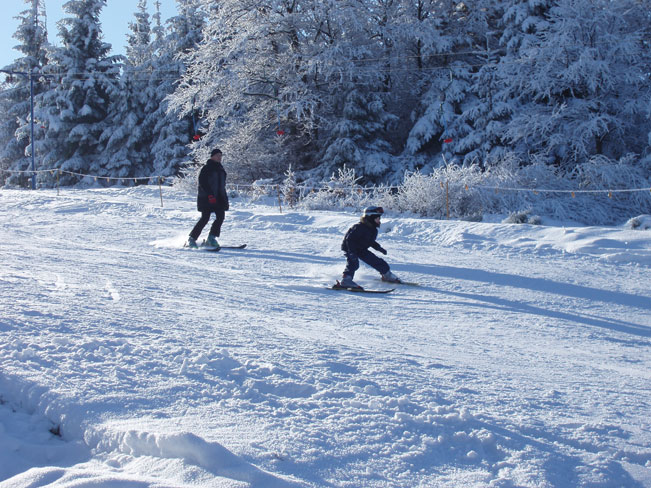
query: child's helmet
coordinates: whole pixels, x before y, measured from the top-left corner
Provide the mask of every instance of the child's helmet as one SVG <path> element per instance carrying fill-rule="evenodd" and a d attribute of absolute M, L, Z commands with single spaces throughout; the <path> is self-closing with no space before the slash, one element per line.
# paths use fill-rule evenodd
<path fill-rule="evenodd" d="M 364 209 L 363 213 L 362 218 L 366 218 L 372 220 L 378 217 L 381 217 L 384 212 L 383 208 L 378 206 L 369 206 Z"/>

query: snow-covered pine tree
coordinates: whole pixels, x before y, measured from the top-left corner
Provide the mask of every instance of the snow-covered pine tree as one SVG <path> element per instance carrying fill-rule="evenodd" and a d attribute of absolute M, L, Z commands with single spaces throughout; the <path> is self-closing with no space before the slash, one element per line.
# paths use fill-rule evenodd
<path fill-rule="evenodd" d="M 455 69 L 451 73 L 451 79 L 456 78 L 463 80 L 464 88 L 463 95 L 452 90 L 446 90 L 446 97 L 453 99 L 455 114 L 449 118 L 443 137 L 446 161 L 453 161 L 465 166 L 476 165 L 482 167 L 490 166 L 503 159 L 508 152 L 504 139 L 504 123 L 510 119 L 510 105 L 504 101 L 504 88 L 499 73 L 499 63 L 504 54 L 504 49 L 499 43 L 500 37 L 499 25 L 508 2 L 479 0 L 471 4 L 472 11 L 468 12 L 465 24 L 466 38 L 463 50 L 456 53 Z"/>
<path fill-rule="evenodd" d="M 391 112 L 403 110 L 407 103 L 392 96 L 398 87 L 404 88 L 412 85 L 405 78 L 403 51 L 398 24 L 403 2 L 390 0 L 377 2 L 365 0 L 353 3 L 331 1 L 318 18 L 321 22 L 318 31 L 325 42 L 313 45 L 315 62 L 320 78 L 314 88 L 315 94 L 326 102 L 317 105 L 320 131 L 315 141 L 317 150 L 313 157 L 312 165 L 318 165 L 309 175 L 325 179 L 345 167 L 359 175 L 360 180 L 366 183 L 377 182 L 387 175 L 393 164 L 394 142 L 400 138 L 401 127 L 397 123 L 398 118 Z"/>
<path fill-rule="evenodd" d="M 404 131 L 397 122 L 400 118 L 392 112 L 405 113 L 406 98 L 395 100 L 391 95 L 400 87 L 404 87 L 401 91 L 407 95 L 410 85 L 408 71 L 403 69 L 406 55 L 402 22 L 402 9 L 408 3 L 397 0 L 359 1 L 355 18 L 345 22 L 346 34 L 358 33 L 350 37 L 355 43 L 348 52 L 349 58 L 340 57 L 337 62 L 350 64 L 346 78 L 338 83 L 338 94 L 333 96 L 334 106 L 340 109 L 333 113 L 334 118 L 322 158 L 321 170 L 325 176 L 344 166 L 355 171 L 365 184 L 381 182 L 392 169 L 393 153 L 398 152 L 392 143 L 400 138 L 393 133 Z M 398 101 L 388 106 L 390 101 Z"/>
<path fill-rule="evenodd" d="M 123 95 L 111 105 L 105 130 L 100 141 L 106 146 L 105 155 L 109 167 L 129 168 L 129 174 L 116 174 L 116 176 L 148 176 L 151 171 L 151 159 L 149 151 L 152 137 L 144 124 L 145 110 L 150 98 L 156 95 L 156 91 L 150 89 L 149 75 L 152 71 L 152 57 L 151 26 L 147 9 L 147 0 L 139 0 L 133 21 L 128 24 L 129 32 L 127 36 L 126 56 L 121 76 L 122 91 Z M 135 180 L 125 180 L 130 183 Z"/>
<path fill-rule="evenodd" d="M 151 57 L 152 29 L 147 4 L 147 0 L 138 0 L 137 9 L 134 15 L 134 21 L 128 23 L 129 32 L 127 36 L 126 54 L 127 58 L 125 63 L 126 67 L 138 67 L 145 66 L 147 62 Z"/>
<path fill-rule="evenodd" d="M 647 42 L 642 36 L 644 26 L 640 19 L 648 18 L 648 3 L 635 0 L 610 1 L 606 0 L 557 0 L 545 14 L 545 20 L 535 24 L 536 37 L 521 43 L 514 57 L 505 62 L 502 74 L 509 86 L 511 99 L 519 103 L 506 127 L 506 135 L 523 159 L 534 156 L 569 169 L 598 156 L 616 160 L 630 152 L 641 153 L 644 149 L 644 139 L 650 125 L 649 113 L 640 108 L 649 105 L 651 94 L 648 89 L 649 58 Z"/>
<path fill-rule="evenodd" d="M 360 175 L 361 183 L 368 183 L 379 182 L 390 168 L 392 157 L 390 153 L 391 148 L 385 137 L 386 128 L 396 117 L 386 112 L 381 94 L 369 92 L 365 93 L 358 88 L 353 88 L 346 97 L 343 103 L 341 118 L 332 131 L 332 140 L 325 150 L 322 164 L 320 169 L 328 174 L 333 173 L 336 169 L 346 167 L 353 170 Z"/>
<path fill-rule="evenodd" d="M 63 5 L 64 12 L 69 15 L 58 22 L 61 47 L 52 48 L 48 55 L 48 65 L 43 69 L 53 80 L 53 86 L 38 97 L 38 118 L 43 121 L 47 129 L 40 145 L 43 165 L 49 168 L 58 168 L 68 172 L 107 177 L 118 177 L 130 175 L 132 170 L 128 161 L 108 161 L 102 136 L 113 121 L 109 116 L 112 103 L 122 95 L 119 77 L 120 57 L 108 55 L 112 47 L 103 41 L 99 15 L 107 0 L 70 0 Z M 64 172 L 61 176 L 61 184 L 73 184 L 79 181 L 82 177 Z M 45 184 L 54 184 L 53 176 L 44 173 Z"/>
<path fill-rule="evenodd" d="M 412 15 L 412 31 L 416 33 L 418 80 L 419 94 L 410 117 L 413 122 L 405 142 L 405 153 L 403 157 L 407 164 L 405 170 L 430 170 L 456 158 L 463 159 L 463 152 L 481 146 L 481 137 L 475 131 L 473 125 L 460 118 L 461 113 L 480 99 L 472 93 L 476 72 L 486 63 L 486 56 L 482 54 L 499 18 L 501 2 L 481 0 L 466 2 L 431 2 L 425 11 L 417 10 L 418 15 Z M 437 157 L 442 153 L 444 157 Z"/>
<path fill-rule="evenodd" d="M 464 125 L 458 117 L 471 89 L 472 83 L 472 76 L 471 67 L 462 62 L 452 62 L 447 69 L 437 68 L 433 69 L 430 77 L 428 90 L 423 94 L 413 114 L 415 120 L 405 144 L 405 153 L 411 157 L 414 164 L 422 161 L 422 167 L 414 168 L 408 167 L 404 170 L 430 170 L 445 163 L 443 158 L 433 158 L 438 154 L 443 153 L 450 162 L 461 137 L 465 134 L 471 134 L 473 128 Z M 418 157 L 421 152 L 425 157 Z"/>
<path fill-rule="evenodd" d="M 505 47 L 508 53 L 516 55 L 520 52 L 538 44 L 539 40 L 539 34 L 548 27 L 549 23 L 547 17 L 547 13 L 554 3 L 554 0 L 510 0 L 506 2 L 500 33 L 500 45 Z"/>
<path fill-rule="evenodd" d="M 403 119 L 411 122 L 403 124 L 408 131 L 403 143 L 403 167 L 398 170 L 402 173 L 423 169 L 432 170 L 431 155 L 441 151 L 441 136 L 454 114 L 454 102 L 449 98 L 453 91 L 448 89 L 454 83 L 454 88 L 460 88 L 457 77 L 453 80 L 451 75 L 452 71 L 448 64 L 450 60 L 449 54 L 459 42 L 450 30 L 452 6 L 449 2 L 441 2 L 437 0 L 417 0 L 409 3 L 403 11 L 403 42 L 405 46 L 406 58 L 403 63 L 411 69 L 412 74 L 398 96 L 404 103 L 405 89 L 411 87 L 408 99 L 413 98 L 413 102 L 407 106 L 410 110 Z M 460 101 L 458 94 L 465 93 L 464 89 L 455 89 L 455 102 Z"/>
<path fill-rule="evenodd" d="M 10 145 L 15 146 L 15 133 L 17 124 L 14 118 L 10 118 L 9 115 L 16 103 L 7 95 L 12 88 L 9 83 L 2 80 L 0 83 L 0 145 L 4 148 L 0 153 L 0 187 L 7 183 L 25 185 L 27 181 L 22 181 L 13 174 L 8 172 L 20 157 L 13 156 L 12 153 L 16 152 L 14 148 L 10 151 L 8 151 Z M 17 165 L 17 169 L 21 167 Z"/>
<path fill-rule="evenodd" d="M 188 162 L 191 144 L 198 144 L 196 138 L 200 137 L 198 116 L 202 113 L 202 106 L 194 104 L 184 113 L 176 107 L 170 107 L 168 98 L 174 92 L 186 70 L 184 55 L 190 56 L 196 48 L 202 37 L 202 29 L 205 22 L 205 13 L 197 1 L 187 0 L 177 0 L 178 15 L 169 20 L 169 30 L 166 34 L 160 24 L 160 3 L 155 1 L 156 10 L 154 31 L 155 35 L 152 66 L 149 88 L 152 96 L 145 109 L 146 115 L 143 125 L 154 137 L 150 148 L 153 174 L 163 176 L 172 176 L 178 174 L 181 167 Z"/>
<path fill-rule="evenodd" d="M 0 184 L 6 183 L 11 185 L 26 186 L 32 174 L 19 172 L 31 169 L 31 118 L 30 83 L 29 74 L 39 74 L 46 61 L 46 50 L 48 46 L 44 4 L 42 0 L 24 0 L 29 4 L 29 8 L 21 12 L 18 17 L 20 23 L 13 37 L 20 43 L 14 48 L 24 55 L 10 65 L 3 68 L 3 71 L 25 73 L 21 75 L 14 75 L 7 78 L 0 91 L 0 103 L 2 107 L 0 111 L 0 169 L 10 169 L 18 173 L 0 173 Z M 34 96 L 42 92 L 45 80 L 35 78 Z M 41 124 L 34 122 L 35 131 L 42 132 Z"/>

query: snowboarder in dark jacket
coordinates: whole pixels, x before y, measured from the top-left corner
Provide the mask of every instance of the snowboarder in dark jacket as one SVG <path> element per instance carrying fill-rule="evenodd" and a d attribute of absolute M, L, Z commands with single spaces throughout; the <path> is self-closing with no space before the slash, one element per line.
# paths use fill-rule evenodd
<path fill-rule="evenodd" d="M 381 224 L 381 216 L 384 212 L 382 207 L 372 206 L 364 209 L 360 222 L 352 226 L 346 233 L 341 246 L 347 259 L 347 263 L 340 285 L 347 288 L 362 288 L 353 281 L 354 274 L 359 267 L 359 259 L 378 271 L 381 275 L 383 281 L 399 283 L 400 279 L 392 273 L 386 261 L 369 251 L 369 246 L 384 255 L 388 252 L 376 242 L 378 230 Z"/>
<path fill-rule="evenodd" d="M 220 149 L 215 149 L 211 152 L 211 156 L 199 173 L 198 182 L 197 209 L 201 213 L 201 217 L 192 230 L 188 239 L 187 246 L 193 248 L 197 248 L 197 241 L 203 229 L 209 221 L 212 213 L 215 213 L 215 220 L 211 227 L 209 235 L 206 241 L 207 245 L 218 248 L 220 247 L 217 239 L 220 235 L 222 225 L 225 217 L 225 213 L 229 208 L 228 196 L 226 190 L 226 173 L 221 163 L 222 153 Z"/>

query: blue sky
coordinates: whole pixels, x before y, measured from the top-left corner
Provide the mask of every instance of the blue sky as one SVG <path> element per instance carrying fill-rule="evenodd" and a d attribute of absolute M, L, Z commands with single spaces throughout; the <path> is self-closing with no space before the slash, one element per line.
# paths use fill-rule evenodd
<path fill-rule="evenodd" d="M 103 9 L 101 18 L 104 40 L 112 45 L 114 54 L 124 54 L 124 46 L 129 23 L 134 20 L 134 13 L 137 7 L 137 0 L 107 0 L 107 6 Z M 23 0 L 3 0 L 2 11 L 0 18 L 0 68 L 6 66 L 15 60 L 20 54 L 12 49 L 18 42 L 12 37 L 16 30 L 19 22 L 15 17 L 21 12 L 30 8 L 31 2 L 27 3 Z M 47 16 L 49 41 L 56 45 L 60 44 L 57 36 L 59 31 L 55 23 L 62 18 L 64 14 L 62 7 L 67 0 L 45 0 L 45 4 Z M 164 21 L 176 14 L 176 0 L 161 0 L 161 14 Z M 154 0 L 148 0 L 149 11 L 153 15 L 154 7 Z"/>

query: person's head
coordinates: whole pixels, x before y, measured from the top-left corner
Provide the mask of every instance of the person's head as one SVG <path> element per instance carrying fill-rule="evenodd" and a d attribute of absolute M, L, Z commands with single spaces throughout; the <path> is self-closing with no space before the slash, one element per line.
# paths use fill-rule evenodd
<path fill-rule="evenodd" d="M 216 148 L 211 151 L 211 159 L 212 159 L 216 161 L 221 161 L 222 155 L 222 151 L 218 148 Z"/>
<path fill-rule="evenodd" d="M 369 206 L 364 209 L 362 216 L 362 220 L 368 222 L 376 227 L 380 227 L 381 220 L 380 219 L 384 212 L 383 208 L 378 206 Z"/>

